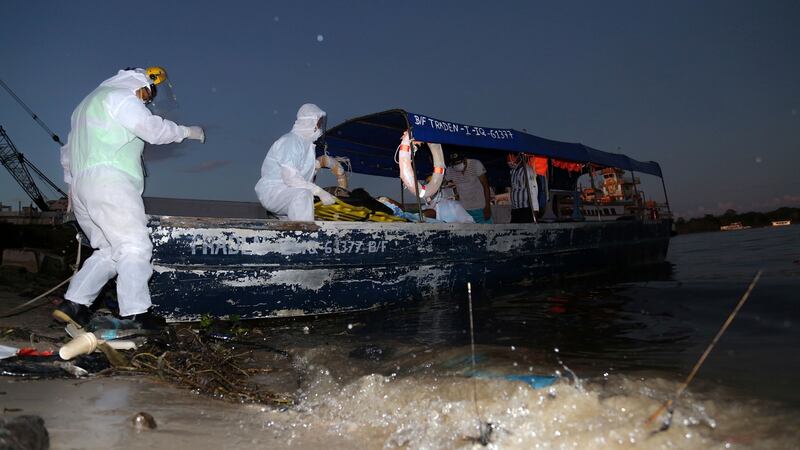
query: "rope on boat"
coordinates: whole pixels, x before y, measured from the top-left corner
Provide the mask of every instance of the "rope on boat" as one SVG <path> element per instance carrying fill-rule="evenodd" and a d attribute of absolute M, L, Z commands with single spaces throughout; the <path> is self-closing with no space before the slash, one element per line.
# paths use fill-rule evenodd
<path fill-rule="evenodd" d="M 314 211 L 315 219 L 319 220 L 338 221 L 362 221 L 385 222 L 406 222 L 407 220 L 403 218 L 391 215 L 378 211 L 377 212 L 365 207 L 355 206 L 344 202 L 340 199 L 336 197 L 336 203 L 332 205 L 325 205 L 320 202 L 314 203 Z"/>

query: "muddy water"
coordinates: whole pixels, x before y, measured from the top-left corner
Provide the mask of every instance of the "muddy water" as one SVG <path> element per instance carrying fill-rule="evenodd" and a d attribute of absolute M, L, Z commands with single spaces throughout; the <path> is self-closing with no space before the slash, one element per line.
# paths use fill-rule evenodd
<path fill-rule="evenodd" d="M 271 341 L 296 355 L 295 366 L 303 375 L 300 410 L 308 413 L 309 424 L 322 419 L 330 432 L 343 436 L 358 435 L 373 448 L 448 448 L 473 445 L 465 438 L 478 436 L 478 421 L 494 423 L 493 444 L 500 448 L 595 448 L 640 446 L 644 448 L 799 448 L 796 432 L 800 423 L 800 391 L 795 388 L 800 372 L 797 293 L 800 288 L 800 226 L 675 237 L 667 265 L 656 270 L 551 286 L 473 292 L 476 369 L 472 369 L 466 290 L 401 308 L 344 317 L 332 316 L 274 326 Z M 677 405 L 670 429 L 657 434 L 642 422 L 676 391 L 760 268 L 765 272 L 749 300 Z M 560 380 L 548 388 L 534 389 L 515 378 L 556 375 Z"/>
<path fill-rule="evenodd" d="M 73 381 L 21 382 L 2 379 L 0 402 L 45 416 L 55 448 L 385 448 L 479 448 L 479 423 L 492 423 L 489 448 L 517 449 L 544 448 L 799 448 L 796 429 L 800 429 L 800 370 L 797 292 L 800 287 L 800 226 L 678 237 L 672 241 L 668 265 L 660 270 L 550 286 L 484 291 L 477 286 L 473 294 L 475 352 L 470 345 L 468 298 L 465 289 L 398 308 L 348 315 L 260 323 L 267 344 L 289 352 L 290 357 L 263 350 L 256 353 L 256 363 L 276 368 L 259 379 L 272 389 L 293 394 L 299 404 L 284 410 L 228 403 L 139 379 L 98 379 L 77 384 Z M 760 267 L 765 273 L 750 299 L 676 406 L 669 429 L 658 433 L 643 423 L 679 386 Z M 155 416 L 158 429 L 137 432 L 128 422 L 138 410 Z M 554 384 L 536 389 L 527 383 L 546 383 L 555 377 Z"/>

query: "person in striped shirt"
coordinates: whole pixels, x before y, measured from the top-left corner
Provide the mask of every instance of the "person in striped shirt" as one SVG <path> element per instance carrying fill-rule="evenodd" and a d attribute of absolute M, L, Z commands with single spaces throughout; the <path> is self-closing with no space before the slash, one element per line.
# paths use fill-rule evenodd
<path fill-rule="evenodd" d="M 446 182 L 452 182 L 455 186 L 460 201 L 462 205 L 477 223 L 492 223 L 491 216 L 490 192 L 485 167 L 478 159 L 466 158 L 464 154 L 457 152 L 449 152 L 448 157 L 448 164 L 444 177 Z"/>
<path fill-rule="evenodd" d="M 537 193 L 538 189 L 535 176 L 530 168 L 526 157 L 517 153 L 509 153 L 507 156 L 507 162 L 510 170 L 511 188 L 511 223 L 528 223 L 533 222 L 533 211 L 538 209 Z M 531 198 L 533 198 L 533 208 L 531 208 Z"/>

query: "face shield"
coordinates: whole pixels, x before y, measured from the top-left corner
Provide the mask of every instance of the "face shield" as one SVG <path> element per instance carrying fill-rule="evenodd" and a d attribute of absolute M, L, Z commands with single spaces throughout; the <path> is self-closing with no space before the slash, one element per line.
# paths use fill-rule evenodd
<path fill-rule="evenodd" d="M 169 81 L 165 81 L 157 85 L 152 83 L 150 86 L 151 93 L 153 94 L 151 100 L 147 104 L 148 108 L 156 115 L 163 117 L 174 114 L 178 107 L 177 97 L 176 96 L 172 85 Z"/>
<path fill-rule="evenodd" d="M 151 94 L 151 98 L 147 105 L 154 114 L 164 117 L 168 115 L 173 114 L 178 107 L 177 98 L 175 94 L 173 86 L 168 78 L 164 68 L 156 66 L 152 66 L 145 70 L 146 75 L 151 83 L 149 87 Z"/>

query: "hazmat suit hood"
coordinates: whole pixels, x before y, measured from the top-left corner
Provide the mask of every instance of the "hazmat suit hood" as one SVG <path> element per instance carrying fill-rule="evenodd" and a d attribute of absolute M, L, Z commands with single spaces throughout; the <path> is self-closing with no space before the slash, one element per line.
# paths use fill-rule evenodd
<path fill-rule="evenodd" d="M 314 104 L 307 103 L 301 106 L 297 114 L 297 118 L 292 128 L 292 132 L 298 135 L 304 140 L 312 143 L 318 139 L 322 134 L 324 130 L 316 128 L 319 119 L 327 115 L 326 113 Z"/>
<path fill-rule="evenodd" d="M 102 82 L 101 86 L 111 87 L 113 88 L 130 90 L 134 94 L 138 89 L 151 85 L 143 69 L 136 69 L 134 70 L 121 70 L 114 76 Z"/>

